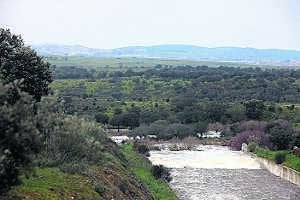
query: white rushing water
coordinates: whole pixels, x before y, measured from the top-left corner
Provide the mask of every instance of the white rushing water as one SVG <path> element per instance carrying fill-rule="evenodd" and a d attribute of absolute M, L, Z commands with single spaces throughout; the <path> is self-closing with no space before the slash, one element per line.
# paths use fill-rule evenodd
<path fill-rule="evenodd" d="M 268 200 L 300 200 L 300 188 L 269 173 L 268 171 L 261 169 L 259 163 L 252 157 L 242 152 L 232 151 L 226 147 L 218 146 L 198 146 L 199 151 L 172 151 L 166 150 L 150 152 L 150 159 L 153 164 L 161 164 L 171 169 L 171 175 L 173 179 L 170 183 L 170 186 L 181 200 Z"/>
<path fill-rule="evenodd" d="M 212 168 L 235 169 L 260 169 L 259 163 L 254 159 L 242 152 L 229 150 L 228 147 L 207 145 L 205 146 L 203 145 L 198 147 L 199 151 L 171 151 L 167 150 L 157 151 L 150 151 L 150 159 L 153 164 L 161 164 L 169 168 L 206 168 L 210 169 Z"/>

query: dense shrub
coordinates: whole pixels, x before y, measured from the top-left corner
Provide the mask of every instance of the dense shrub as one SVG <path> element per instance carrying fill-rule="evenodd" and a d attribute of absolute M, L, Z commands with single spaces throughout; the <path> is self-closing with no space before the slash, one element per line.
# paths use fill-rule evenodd
<path fill-rule="evenodd" d="M 255 152 L 256 148 L 258 147 L 257 143 L 253 142 L 250 142 L 247 147 L 248 152 Z"/>
<path fill-rule="evenodd" d="M 195 132 L 201 134 L 202 136 L 202 132 L 203 133 L 207 130 L 208 126 L 208 123 L 204 121 L 201 121 L 197 123 L 194 125 L 194 130 Z"/>
<path fill-rule="evenodd" d="M 249 144 L 250 142 L 254 142 L 258 144 L 259 146 L 266 147 L 270 148 L 272 146 L 269 139 L 265 134 L 264 132 L 255 130 L 257 131 L 245 131 L 238 134 L 230 140 L 230 147 L 234 150 L 241 150 L 241 147 L 243 143 L 245 143 Z"/>
<path fill-rule="evenodd" d="M 275 163 L 277 164 L 281 164 L 285 161 L 286 157 L 286 153 L 284 153 L 278 152 L 277 154 L 276 152 L 274 159 L 275 159 Z"/>
<path fill-rule="evenodd" d="M 109 121 L 109 117 L 105 114 L 101 113 L 97 113 L 95 116 L 95 120 L 100 123 L 105 124 L 107 124 Z"/>
<path fill-rule="evenodd" d="M 253 99 L 255 100 L 250 100 L 246 102 L 245 101 L 246 113 L 245 111 L 246 116 L 250 119 L 256 119 L 256 120 L 261 118 L 264 110 L 264 105 L 263 101 L 257 100 Z"/>
<path fill-rule="evenodd" d="M 300 130 L 296 130 L 293 136 L 291 144 L 291 147 L 295 147 L 295 146 L 299 148 L 300 148 Z"/>
<path fill-rule="evenodd" d="M 149 147 L 146 145 L 138 142 L 134 142 L 134 149 L 139 153 L 144 155 L 149 156 Z"/>
<path fill-rule="evenodd" d="M 95 182 L 97 183 L 94 183 L 94 189 L 98 194 L 102 196 L 105 192 L 106 190 L 105 186 L 102 186 L 104 185 L 99 182 Z"/>
<path fill-rule="evenodd" d="M 128 181 L 122 180 L 120 184 L 118 186 L 121 192 L 126 193 L 127 193 L 128 189 L 129 191 L 129 186 L 127 182 Z"/>
<path fill-rule="evenodd" d="M 25 46 L 21 37 L 13 34 L 8 30 L 0 28 L 0 193 L 5 191 L 18 182 L 18 176 L 21 170 L 28 169 L 32 162 L 32 155 L 38 153 L 41 145 L 40 140 L 40 133 L 37 126 L 35 102 L 40 100 L 42 96 L 49 93 L 48 84 L 52 81 L 51 72 L 49 68 L 50 64 L 43 61 L 42 57 L 39 57 L 35 51 Z"/>
<path fill-rule="evenodd" d="M 294 131 L 291 124 L 288 121 L 284 120 L 277 120 L 272 122 L 271 122 L 267 125 L 266 129 L 266 133 L 267 133 L 269 137 L 271 142 L 274 144 L 274 148 L 278 150 L 290 149 L 288 148 L 290 148 L 292 144 Z"/>
<path fill-rule="evenodd" d="M 18 175 L 22 169 L 27 168 L 31 165 L 31 156 L 40 151 L 40 140 L 39 133 L 36 127 L 36 122 L 34 114 L 34 107 L 31 96 L 30 96 L 25 93 L 20 92 L 18 88 L 12 84 L 4 85 L 0 81 L 0 193 L 10 188 L 10 186 L 16 184 L 18 181 Z"/>
<path fill-rule="evenodd" d="M 165 136 L 163 134 L 163 138 L 166 139 L 171 139 L 173 137 L 177 137 L 181 139 L 185 138 L 186 137 L 194 135 L 194 131 L 190 126 L 183 124 L 177 123 L 173 123 L 175 124 L 171 124 L 164 130 Z"/>
<path fill-rule="evenodd" d="M 141 136 L 152 135 L 156 135 L 158 139 L 167 139 L 165 140 L 172 139 L 173 137 L 177 137 L 181 139 L 182 139 L 186 137 L 195 135 L 195 131 L 191 126 L 183 124 L 177 123 L 171 123 L 165 120 L 159 120 L 152 123 L 149 125 L 143 125 L 137 128 L 130 132 L 131 137 L 132 136 L 137 136 L 137 135 Z"/>
<path fill-rule="evenodd" d="M 157 179 L 161 179 L 167 182 L 169 182 L 173 179 L 172 178 L 170 174 L 169 169 L 168 169 L 162 165 L 153 165 L 151 169 L 151 172 L 153 176 Z"/>
<path fill-rule="evenodd" d="M 53 119 L 56 121 L 60 120 L 59 126 L 53 129 L 52 133 L 47 137 L 45 139 L 40 161 L 42 165 L 47 166 L 62 166 L 67 164 L 65 163 L 86 163 L 95 164 L 101 160 L 101 153 L 104 148 L 102 142 L 107 139 L 103 130 L 95 124 L 75 117 L 66 117 L 61 119 L 57 118 Z M 47 158 L 46 160 L 42 158 Z"/>

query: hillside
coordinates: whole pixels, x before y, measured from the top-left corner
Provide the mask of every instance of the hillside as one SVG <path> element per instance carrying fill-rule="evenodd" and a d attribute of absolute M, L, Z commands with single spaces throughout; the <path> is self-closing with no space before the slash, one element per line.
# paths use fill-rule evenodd
<path fill-rule="evenodd" d="M 48 141 L 47 148 L 42 151 L 36 160 L 37 165 L 32 172 L 22 173 L 20 177 L 21 184 L 14 187 L 9 191 L 9 196 L 15 199 L 29 199 L 33 200 L 44 199 L 51 199 L 55 200 L 66 199 L 85 199 L 90 200 L 113 199 L 115 198 L 124 200 L 131 199 L 152 200 L 153 196 L 143 183 L 139 181 L 129 168 L 130 163 L 125 157 L 117 145 L 107 138 L 106 133 L 97 125 L 78 118 L 71 117 L 62 119 L 61 124 L 65 133 L 53 132 Z M 51 123 L 57 123 L 57 119 Z M 138 154 L 136 156 L 143 156 Z"/>

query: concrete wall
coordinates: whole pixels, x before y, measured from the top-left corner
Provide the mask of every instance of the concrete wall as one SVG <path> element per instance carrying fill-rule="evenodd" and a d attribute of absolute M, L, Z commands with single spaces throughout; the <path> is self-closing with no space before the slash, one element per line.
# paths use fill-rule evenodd
<path fill-rule="evenodd" d="M 258 157 L 254 155 L 251 156 L 255 156 L 257 161 L 260 163 L 261 167 L 267 170 L 273 174 L 282 178 L 286 180 L 299 186 L 300 188 L 300 172 L 297 171 L 282 165 L 279 165 L 274 162 L 273 161 Z"/>

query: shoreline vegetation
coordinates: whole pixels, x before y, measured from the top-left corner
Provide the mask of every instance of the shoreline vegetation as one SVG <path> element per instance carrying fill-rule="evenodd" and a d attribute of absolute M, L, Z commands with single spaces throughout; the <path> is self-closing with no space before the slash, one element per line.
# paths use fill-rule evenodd
<path fill-rule="evenodd" d="M 284 160 L 282 160 L 282 163 L 278 163 L 276 164 L 281 164 L 288 167 L 300 172 L 300 157 L 299 157 L 295 155 L 290 151 L 286 150 L 276 151 L 269 150 L 261 148 L 257 148 L 254 153 L 256 156 L 260 157 L 276 162 L 276 155 L 283 154 L 284 156 Z"/>
<path fill-rule="evenodd" d="M 178 200 L 178 199 L 175 194 L 164 180 L 156 179 L 151 173 L 151 169 L 152 165 L 148 158 L 139 154 L 139 153 L 135 152 L 133 148 L 133 144 L 129 143 L 130 144 L 122 144 L 121 149 L 129 163 L 130 169 L 138 178 L 148 189 L 154 197 L 155 200 L 162 200 L 160 199 L 169 200 Z"/>
<path fill-rule="evenodd" d="M 121 169 L 113 169 L 117 166 L 110 165 L 111 169 L 99 166 L 94 166 L 95 169 L 98 169 L 98 179 L 102 181 L 106 179 L 110 183 L 112 188 L 116 185 L 118 188 L 114 191 L 109 191 L 110 188 L 106 188 L 109 184 L 105 181 L 96 185 L 92 184 L 94 180 L 87 176 L 76 173 L 74 174 L 61 171 L 59 168 L 53 167 L 42 168 L 38 167 L 34 168 L 30 174 L 25 173 L 20 176 L 21 184 L 12 188 L 5 198 L 10 198 L 11 200 L 26 199 L 36 200 L 41 199 L 72 199 L 74 198 L 95 200 L 98 199 L 106 199 L 117 198 L 126 199 L 122 190 L 129 190 L 121 187 L 130 187 L 123 177 L 130 177 L 131 175 Z M 145 199 L 164 200 L 178 200 L 174 192 L 171 190 L 166 181 L 160 179 L 156 179 L 151 172 L 152 165 L 146 156 L 135 151 L 131 142 L 127 144 L 123 144 L 120 148 L 124 156 L 125 156 L 129 171 L 140 183 L 152 194 Z M 120 178 L 122 185 L 117 185 L 113 182 L 118 180 Z M 115 176 L 120 176 L 114 178 L 108 174 Z"/>

